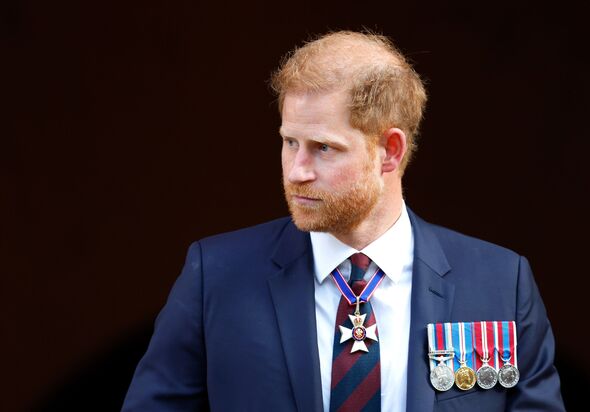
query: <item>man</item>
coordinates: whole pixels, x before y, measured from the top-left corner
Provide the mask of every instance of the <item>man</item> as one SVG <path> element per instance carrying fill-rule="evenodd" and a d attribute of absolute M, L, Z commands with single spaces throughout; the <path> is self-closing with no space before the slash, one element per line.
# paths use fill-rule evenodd
<path fill-rule="evenodd" d="M 191 245 L 186 264 L 159 316 L 150 346 L 138 367 L 124 405 L 124 411 L 210 410 L 221 411 L 425 411 L 466 410 L 476 408 L 480 411 L 563 410 L 557 374 L 553 366 L 553 335 L 526 259 L 506 249 L 426 223 L 406 208 L 402 194 L 402 174 L 413 152 L 426 96 L 420 77 L 386 38 L 370 34 L 335 32 L 322 37 L 295 51 L 273 77 L 272 84 L 278 94 L 281 113 L 282 161 L 285 194 L 292 217 L 209 238 Z M 445 376 L 430 381 L 432 362 L 426 325 L 449 322 L 465 327 L 479 321 L 515 321 L 517 334 L 520 380 L 508 389 L 498 385 L 488 390 L 473 386 L 434 389 Z M 506 366 L 516 363 L 516 350 L 500 353 Z M 457 344 L 450 356 L 465 365 Z M 456 385 L 471 379 L 467 372 Z"/>

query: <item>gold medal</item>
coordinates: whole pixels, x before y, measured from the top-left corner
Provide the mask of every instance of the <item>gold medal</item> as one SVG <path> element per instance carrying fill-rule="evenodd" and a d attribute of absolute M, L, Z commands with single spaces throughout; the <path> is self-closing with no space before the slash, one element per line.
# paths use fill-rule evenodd
<path fill-rule="evenodd" d="M 474 387 L 475 383 L 476 383 L 477 379 L 475 372 L 469 367 L 462 363 L 455 373 L 455 383 L 458 388 L 462 390 L 468 390 Z"/>
<path fill-rule="evenodd" d="M 465 391 L 473 388 L 478 380 L 475 372 L 471 367 L 467 366 L 467 357 L 471 355 L 473 351 L 472 340 L 471 338 L 472 334 L 471 323 L 459 322 L 457 326 L 459 338 L 459 351 L 458 355 L 460 366 L 455 372 L 455 383 L 458 388 Z M 466 338 L 466 327 L 468 330 L 467 340 Z"/>

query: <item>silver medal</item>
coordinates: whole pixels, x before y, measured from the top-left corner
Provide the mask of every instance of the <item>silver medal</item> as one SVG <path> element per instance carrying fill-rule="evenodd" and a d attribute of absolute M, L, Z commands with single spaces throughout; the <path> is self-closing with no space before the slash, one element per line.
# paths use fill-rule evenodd
<path fill-rule="evenodd" d="M 454 374 L 451 368 L 447 366 L 445 362 L 453 356 L 453 351 L 433 351 L 429 353 L 429 357 L 439 362 L 437 366 L 433 368 L 430 374 L 430 381 L 434 388 L 439 391 L 447 391 L 454 385 Z"/>
<path fill-rule="evenodd" d="M 454 374 L 452 370 L 445 364 L 441 362 L 431 371 L 430 376 L 430 380 L 434 388 L 440 391 L 447 391 L 453 386 L 454 382 Z"/>
<path fill-rule="evenodd" d="M 485 362 L 476 372 L 477 378 L 477 383 L 481 388 L 485 389 L 489 389 L 493 388 L 496 384 L 498 380 L 498 374 L 495 369 Z"/>
<path fill-rule="evenodd" d="M 501 385 L 506 388 L 511 388 L 515 386 L 518 382 L 520 377 L 518 369 L 513 365 L 507 362 L 502 367 L 498 373 L 498 380 Z"/>
<path fill-rule="evenodd" d="M 476 371 L 477 385 L 483 389 L 491 389 L 497 384 L 498 378 L 498 374 L 495 368 L 494 368 L 489 365 L 490 355 L 490 348 L 487 344 L 491 343 L 488 337 L 488 322 L 484 321 L 474 323 L 480 332 L 479 337 L 476 336 L 476 350 L 480 355 L 480 359 L 483 365 Z M 492 342 L 494 341 L 494 337 L 490 337 Z"/>

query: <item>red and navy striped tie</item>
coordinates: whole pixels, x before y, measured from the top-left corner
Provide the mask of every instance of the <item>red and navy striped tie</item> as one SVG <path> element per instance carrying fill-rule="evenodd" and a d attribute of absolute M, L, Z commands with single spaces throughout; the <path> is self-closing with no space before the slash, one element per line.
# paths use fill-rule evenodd
<path fill-rule="evenodd" d="M 348 316 L 354 312 L 354 305 L 350 306 L 345 298 L 341 296 L 336 318 L 331 385 L 330 412 L 353 412 L 364 411 L 369 412 L 380 411 L 381 405 L 381 392 L 380 387 L 381 381 L 379 353 L 379 341 L 364 340 L 368 347 L 368 352 L 358 351 L 350 353 L 353 343 L 352 339 L 340 344 L 340 336 L 339 325 L 352 329 L 353 326 Z M 367 284 L 363 277 L 370 263 L 370 259 L 362 253 L 357 253 L 350 257 L 352 269 L 349 284 L 357 297 Z M 370 302 L 362 303 L 360 308 L 361 314 L 366 314 L 364 326 L 368 327 L 376 323 Z"/>

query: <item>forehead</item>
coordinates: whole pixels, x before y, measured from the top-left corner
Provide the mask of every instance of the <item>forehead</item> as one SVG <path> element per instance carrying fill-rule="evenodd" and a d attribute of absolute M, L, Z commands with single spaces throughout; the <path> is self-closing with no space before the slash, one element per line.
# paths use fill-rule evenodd
<path fill-rule="evenodd" d="M 280 132 L 284 136 L 295 138 L 314 138 L 322 136 L 333 138 L 343 138 L 357 136 L 362 138 L 362 133 L 350 125 L 350 111 L 348 107 L 348 94 L 342 90 L 332 92 L 289 92 L 285 95 L 282 112 L 282 123 Z"/>
<path fill-rule="evenodd" d="M 283 117 L 302 117 L 312 121 L 322 119 L 326 116 L 332 117 L 336 116 L 340 118 L 349 116 L 349 111 L 347 107 L 348 99 L 348 95 L 343 91 L 331 91 L 329 92 L 289 92 L 285 94 L 282 113 Z"/>

